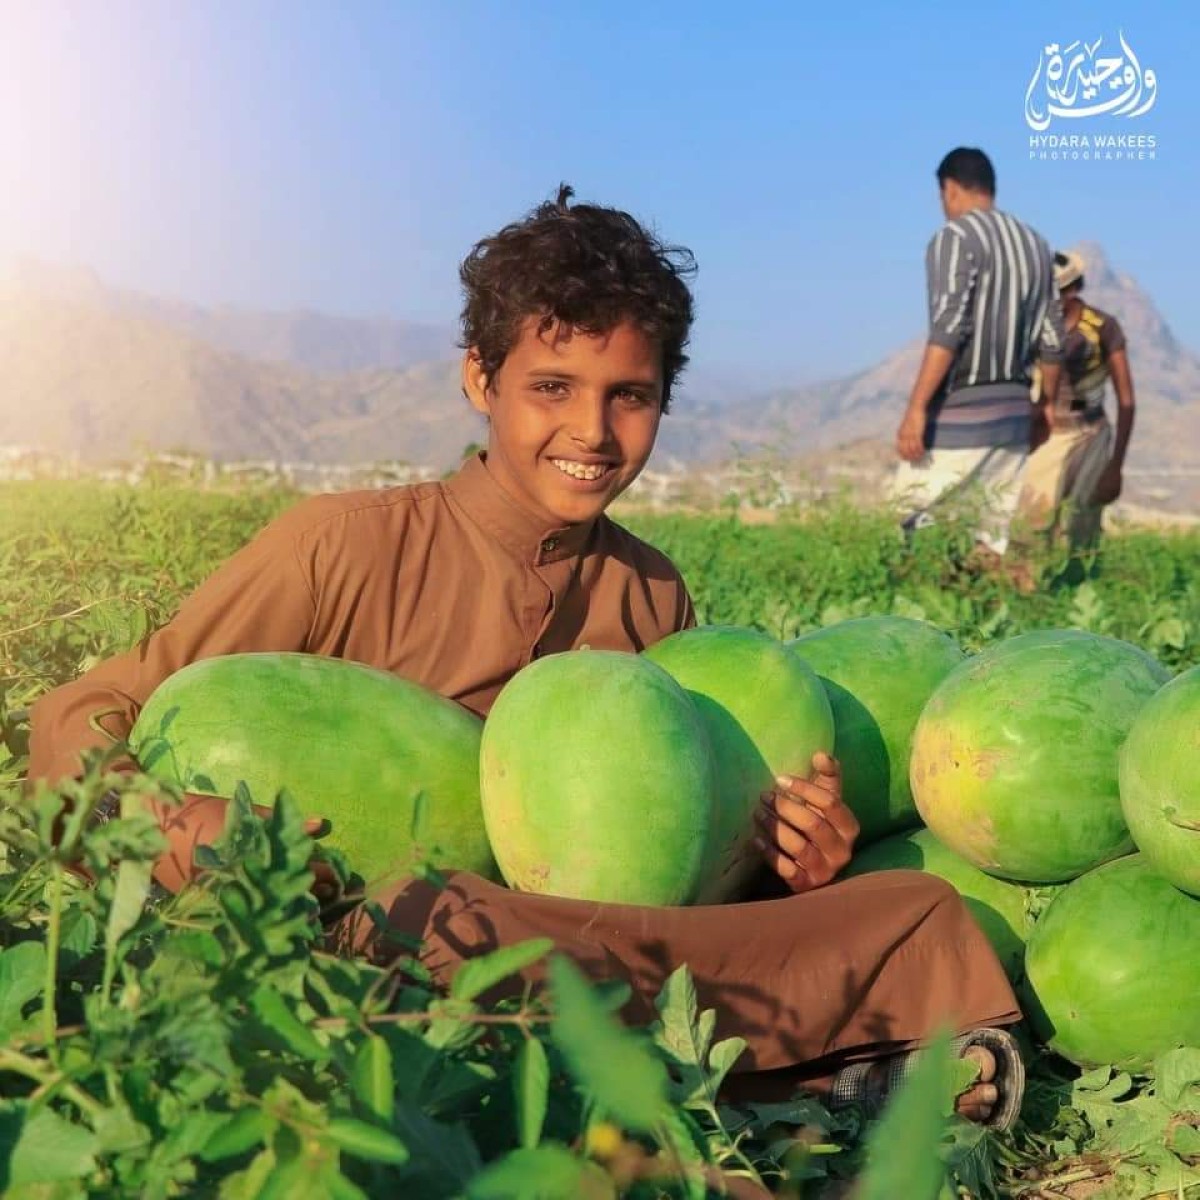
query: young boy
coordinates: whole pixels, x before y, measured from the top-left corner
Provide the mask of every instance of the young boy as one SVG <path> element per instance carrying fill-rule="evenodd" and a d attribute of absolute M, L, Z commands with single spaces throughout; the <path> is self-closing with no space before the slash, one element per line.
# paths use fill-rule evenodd
<path fill-rule="evenodd" d="M 306 500 L 274 522 L 190 597 L 173 620 L 139 646 L 42 698 L 33 710 L 30 777 L 55 779 L 79 770 L 79 751 L 101 742 L 90 718 L 108 711 L 110 731 L 123 737 L 156 684 L 196 658 L 242 651 L 296 650 L 357 660 L 405 675 L 485 715 L 504 682 L 534 657 L 584 646 L 634 652 L 695 622 L 686 588 L 670 561 L 605 517 L 605 510 L 644 468 L 681 368 L 693 314 L 690 253 L 664 246 L 624 212 L 570 202 L 565 186 L 556 200 L 478 244 L 463 265 L 463 390 L 489 423 L 488 449 L 446 482 Z M 1007 1034 L 985 1028 L 1018 1020 L 1016 1003 L 997 961 L 952 889 L 921 874 L 896 872 L 824 887 L 848 860 L 858 826 L 841 801 L 837 764 L 820 755 L 813 780 L 783 779 L 759 812 L 759 848 L 790 898 L 716 908 L 648 909 L 520 895 L 465 872 L 451 872 L 442 892 L 408 881 L 377 898 L 398 926 L 424 939 L 423 959 L 438 980 L 447 980 L 466 956 L 533 935 L 548 935 L 595 977 L 626 977 L 634 988 L 629 1014 L 645 1017 L 667 974 L 684 962 L 691 968 L 703 1003 L 718 1009 L 720 1033 L 747 1038 L 747 1090 L 765 1086 L 761 1072 L 777 1072 L 789 1086 L 800 1078 L 832 1078 L 843 1099 L 866 1099 L 885 1090 L 893 1057 L 947 1023 L 972 1032 L 983 1081 L 960 1097 L 959 1110 L 977 1119 L 1010 1120 L 1021 1090 L 1020 1061 Z M 181 807 L 158 813 L 171 845 L 155 876 L 172 889 L 191 876 L 195 847 L 220 835 L 225 803 L 213 797 L 190 796 Z M 385 959 L 387 947 L 362 919 L 350 918 L 336 932 L 341 945 Z"/>

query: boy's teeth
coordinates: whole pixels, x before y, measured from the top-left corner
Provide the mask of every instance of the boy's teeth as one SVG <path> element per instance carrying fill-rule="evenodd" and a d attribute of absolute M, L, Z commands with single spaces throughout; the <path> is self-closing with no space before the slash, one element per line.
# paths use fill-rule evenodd
<path fill-rule="evenodd" d="M 607 464 L 586 464 L 560 459 L 551 459 L 552 463 L 561 471 L 575 478 L 591 480 L 598 479 L 609 469 Z"/>

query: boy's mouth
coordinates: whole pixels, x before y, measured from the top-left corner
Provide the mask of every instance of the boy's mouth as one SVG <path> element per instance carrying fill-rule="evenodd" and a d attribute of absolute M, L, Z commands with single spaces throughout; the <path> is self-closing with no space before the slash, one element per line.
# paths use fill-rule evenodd
<path fill-rule="evenodd" d="M 595 481 L 601 479 L 615 469 L 614 464 L 609 462 L 599 462 L 585 463 L 574 460 L 561 458 L 552 458 L 548 460 L 561 472 L 575 479 L 587 481 Z"/>

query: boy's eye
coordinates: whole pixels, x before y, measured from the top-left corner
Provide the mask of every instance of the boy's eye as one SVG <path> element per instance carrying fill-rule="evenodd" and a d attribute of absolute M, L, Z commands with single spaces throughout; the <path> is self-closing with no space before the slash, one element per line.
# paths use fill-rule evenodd
<path fill-rule="evenodd" d="M 630 389 L 621 389 L 616 395 L 617 399 L 626 407 L 633 408 L 640 408 L 650 405 L 655 399 L 651 396 L 644 392 Z"/>
<path fill-rule="evenodd" d="M 566 390 L 566 384 L 558 380 L 543 380 L 535 383 L 532 389 L 537 393 L 550 396 L 556 396 L 564 394 Z"/>

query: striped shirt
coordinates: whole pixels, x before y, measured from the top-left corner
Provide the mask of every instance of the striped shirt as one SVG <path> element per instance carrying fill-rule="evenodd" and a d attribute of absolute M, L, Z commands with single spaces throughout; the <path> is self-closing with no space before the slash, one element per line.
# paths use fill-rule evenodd
<path fill-rule="evenodd" d="M 1028 442 L 1032 412 L 1030 391 L 1034 361 L 1061 362 L 1066 339 L 1061 306 L 1053 281 L 1053 252 L 1041 236 L 1011 215 L 994 209 L 975 209 L 947 223 L 930 241 L 926 255 L 930 328 L 928 341 L 955 352 L 954 362 L 930 406 L 925 439 L 927 447 L 955 448 L 1014 445 Z"/>

